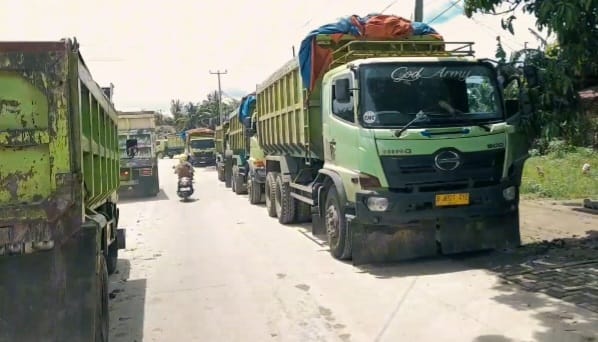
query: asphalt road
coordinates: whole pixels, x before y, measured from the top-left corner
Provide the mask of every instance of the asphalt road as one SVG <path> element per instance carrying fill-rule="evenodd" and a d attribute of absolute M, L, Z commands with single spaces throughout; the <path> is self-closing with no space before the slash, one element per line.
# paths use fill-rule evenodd
<path fill-rule="evenodd" d="M 339 262 L 331 257 L 324 242 L 311 236 L 306 225 L 282 226 L 274 219 L 268 217 L 263 206 L 250 206 L 246 196 L 238 196 L 218 182 L 214 168 L 197 169 L 194 202 L 181 203 L 176 194 L 176 178 L 172 170 L 173 160 L 160 160 L 161 193 L 155 198 L 121 200 L 121 226 L 127 228 L 127 249 L 120 252 L 119 272 L 111 277 L 111 341 L 471 341 L 494 342 L 521 341 L 591 341 L 598 336 L 598 314 L 544 294 L 526 291 L 503 280 L 491 269 L 472 262 L 470 257 L 440 258 L 376 267 L 355 267 L 349 263 Z M 494 257 L 475 255 L 474 260 Z"/>

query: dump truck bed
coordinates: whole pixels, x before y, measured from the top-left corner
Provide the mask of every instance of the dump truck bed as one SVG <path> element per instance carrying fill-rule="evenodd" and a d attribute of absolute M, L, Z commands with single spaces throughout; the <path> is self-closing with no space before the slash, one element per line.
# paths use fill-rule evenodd
<path fill-rule="evenodd" d="M 230 148 L 235 155 L 241 154 L 248 150 L 248 141 L 245 133 L 245 128 L 239 120 L 238 111 L 238 107 L 229 117 L 229 144 Z"/>
<path fill-rule="evenodd" d="M 56 42 L 0 42 L 0 149 L 0 226 L 9 221 L 38 218 L 44 220 L 50 220 L 75 206 L 93 208 L 99 206 L 115 192 L 118 187 L 117 117 L 113 106 L 102 90 L 93 80 L 80 54 L 66 41 Z M 85 189 L 83 203 L 81 197 L 81 186 Z"/>

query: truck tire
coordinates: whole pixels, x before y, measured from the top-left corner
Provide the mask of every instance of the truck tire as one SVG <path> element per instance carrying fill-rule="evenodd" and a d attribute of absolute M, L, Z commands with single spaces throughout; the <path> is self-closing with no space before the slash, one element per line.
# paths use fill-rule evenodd
<path fill-rule="evenodd" d="M 94 342 L 109 342 L 109 326 L 108 283 L 108 272 L 105 258 L 102 254 L 100 257 L 99 270 L 97 278 L 97 286 L 98 294 L 96 302 L 95 336 Z"/>
<path fill-rule="evenodd" d="M 230 167 L 227 167 L 229 163 L 225 159 L 224 174 L 225 187 L 229 189 L 232 185 L 232 171 Z"/>
<path fill-rule="evenodd" d="M 257 204 L 261 203 L 262 197 L 262 187 L 260 183 L 256 182 L 253 176 L 249 176 L 247 181 L 247 185 L 248 197 L 250 204 Z"/>
<path fill-rule="evenodd" d="M 217 168 L 217 176 L 219 181 L 224 182 L 225 179 L 224 174 L 224 170 L 220 168 Z"/>
<path fill-rule="evenodd" d="M 247 194 L 247 191 L 244 178 L 243 175 L 240 174 L 239 169 L 240 168 L 236 167 L 235 180 L 235 190 L 234 190 L 237 195 L 240 195 Z"/>
<path fill-rule="evenodd" d="M 296 207 L 295 209 L 297 222 L 300 223 L 310 222 L 312 217 L 311 210 L 311 206 L 303 202 L 296 200 L 295 201 Z"/>
<path fill-rule="evenodd" d="M 348 234 L 346 227 L 346 222 L 344 210 L 340 203 L 339 197 L 336 189 L 334 185 L 331 185 L 327 193 L 324 210 L 324 223 L 330 252 L 333 257 L 340 260 L 346 260 L 351 258 L 351 247 Z"/>
<path fill-rule="evenodd" d="M 295 216 L 295 199 L 291 195 L 291 189 L 290 184 L 282 180 L 282 177 L 279 173 L 276 178 L 276 190 L 275 205 L 279 222 L 282 224 L 289 224 L 294 222 Z"/>
<path fill-rule="evenodd" d="M 111 245 L 107 248 L 107 251 L 105 255 L 108 274 L 111 275 L 115 272 L 117 268 L 118 254 L 118 244 L 116 240 L 114 240 Z"/>
<path fill-rule="evenodd" d="M 232 168 L 231 183 L 231 190 L 234 192 L 236 192 L 236 184 L 237 176 L 236 166 Z"/>
<path fill-rule="evenodd" d="M 269 217 L 276 217 L 275 199 L 277 191 L 276 181 L 277 173 L 275 172 L 268 172 L 266 178 L 265 187 L 266 207 Z"/>

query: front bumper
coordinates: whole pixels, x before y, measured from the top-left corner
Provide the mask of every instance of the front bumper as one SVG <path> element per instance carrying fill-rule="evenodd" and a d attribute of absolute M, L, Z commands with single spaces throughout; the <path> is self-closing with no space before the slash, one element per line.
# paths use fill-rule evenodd
<path fill-rule="evenodd" d="M 192 156 L 191 161 L 191 162 L 194 166 L 203 165 L 210 165 L 215 164 L 216 160 L 215 156 L 213 155 L 201 155 L 199 156 Z"/>
<path fill-rule="evenodd" d="M 468 192 L 470 196 L 470 204 L 466 206 L 459 206 L 440 208 L 435 206 L 435 193 L 396 193 L 388 191 L 379 191 L 375 193 L 360 192 L 356 195 L 355 214 L 347 216 L 351 231 L 354 263 L 362 263 L 372 261 L 395 261 L 439 254 L 450 254 L 473 251 L 514 247 L 520 245 L 518 202 L 518 195 L 513 201 L 506 201 L 503 197 L 503 190 L 515 183 L 507 182 L 498 185 L 443 193 L 457 193 Z M 369 210 L 366 203 L 369 197 L 385 197 L 390 201 L 387 210 L 382 212 L 374 212 Z"/>

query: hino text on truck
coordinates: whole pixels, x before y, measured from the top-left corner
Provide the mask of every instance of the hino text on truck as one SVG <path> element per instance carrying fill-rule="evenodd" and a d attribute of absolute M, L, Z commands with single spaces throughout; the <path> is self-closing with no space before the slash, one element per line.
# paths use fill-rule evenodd
<path fill-rule="evenodd" d="M 302 42 L 298 58 L 293 58 L 257 87 L 257 120 L 255 124 L 259 145 L 265 153 L 265 190 L 267 213 L 285 224 L 312 218 L 312 233 L 326 234 L 331 254 L 338 259 L 352 259 L 355 264 L 408 259 L 423 256 L 515 246 L 520 244 L 518 204 L 522 170 L 527 154 L 527 140 L 520 123 L 531 114 L 520 76 L 504 74 L 506 69 L 491 61 L 474 59 L 473 43 L 445 41 L 432 27 L 396 16 L 374 15 L 363 17 L 353 15 L 333 24 L 323 26 L 311 32 Z M 504 98 L 504 87 L 519 87 L 519 98 Z M 526 68 L 534 76 L 535 68 Z"/>
<path fill-rule="evenodd" d="M 77 42 L 69 39 L 56 42 L 0 42 L 0 49 L 0 228 L 0 341 L 108 341 L 109 326 L 108 295 L 108 274 L 116 271 L 118 250 L 125 247 L 124 230 L 118 229 L 119 211 L 116 203 L 119 184 L 119 154 L 116 110 L 111 102 L 112 87 L 101 89 L 93 79 L 80 54 Z"/>

